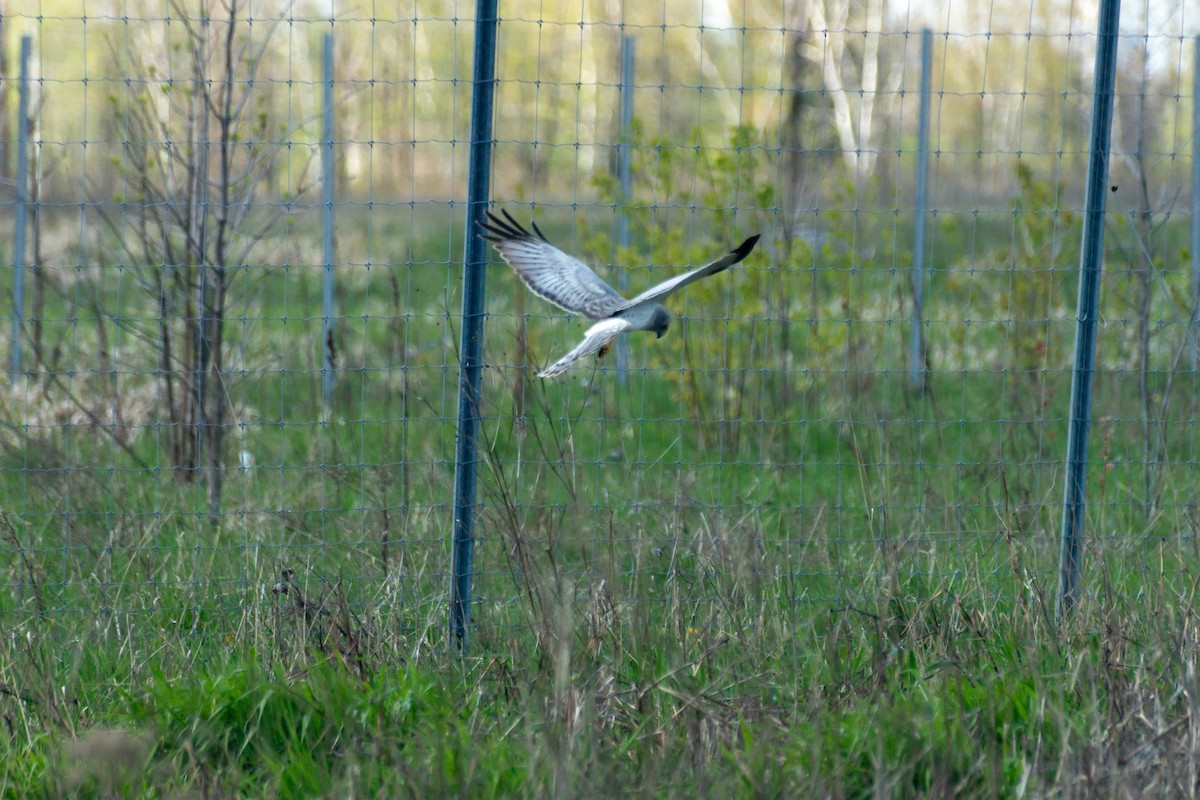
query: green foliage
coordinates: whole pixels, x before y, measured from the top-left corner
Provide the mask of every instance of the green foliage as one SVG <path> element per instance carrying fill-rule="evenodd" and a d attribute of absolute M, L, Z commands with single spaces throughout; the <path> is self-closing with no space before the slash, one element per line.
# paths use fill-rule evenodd
<path fill-rule="evenodd" d="M 1045 225 L 1055 194 L 1032 177 L 1014 215 L 995 227 L 950 216 L 937 227 L 936 247 L 980 259 L 934 263 L 930 309 L 934 365 L 928 398 L 912 398 L 896 371 L 904 243 L 842 193 L 822 217 L 826 238 L 758 251 L 747 263 L 672 300 L 688 321 L 636 356 L 709 373 L 635 372 L 622 390 L 601 371 L 529 384 L 525 420 L 512 420 L 506 366 L 488 370 L 476 626 L 466 658 L 445 653 L 445 532 L 452 477 L 446 366 L 454 288 L 444 265 L 461 253 L 461 231 L 449 217 L 390 218 L 372 232 L 389 267 L 346 268 L 341 285 L 351 335 L 342 335 L 343 382 L 324 423 L 309 347 L 321 335 L 318 281 L 297 267 L 265 272 L 235 330 L 241 364 L 236 446 L 258 459 L 256 469 L 231 469 L 220 525 L 206 524 L 202 490 L 172 477 L 152 395 L 142 398 L 134 375 L 111 387 L 99 356 L 111 349 L 76 296 L 113 309 L 123 286 L 86 281 L 47 299 L 51 316 L 71 335 L 74 383 L 41 382 L 0 397 L 5 415 L 28 425 L 0 431 L 0 611 L 10 631 L 0 644 L 0 709 L 11 733 L 0 746 L 6 791 L 18 796 L 613 796 L 1043 795 L 1088 783 L 1099 794 L 1133 793 L 1154 781 L 1185 788 L 1183 764 L 1194 763 L 1186 685 L 1194 671 L 1190 585 L 1200 554 L 1184 537 L 1197 482 L 1187 436 L 1171 437 L 1165 474 L 1170 500 L 1148 533 L 1124 495 L 1138 459 L 1138 433 L 1117 421 L 1098 429 L 1092 589 L 1075 624 L 1053 625 L 1054 528 L 1064 424 L 1052 411 L 1014 423 L 1028 392 L 1014 387 L 1014 317 L 1042 336 L 1041 304 L 1073 282 L 1009 269 L 1013 231 L 1030 243 L 1021 265 L 1051 256 L 1071 238 Z M 664 146 L 674 204 L 634 207 L 634 244 L 620 261 L 701 261 L 773 221 L 763 208 L 736 215 L 720 196 L 755 197 L 772 170 L 737 131 L 718 154 Z M 489 275 L 489 365 L 502 364 L 516 281 Z M 284 248 L 295 265 L 314 253 L 303 219 L 262 244 Z M 1097 419 L 1129 404 L 1129 380 L 1101 374 Z M 1069 373 L 1038 372 L 1047 397 L 1065 397 Z M 143 364 L 143 339 L 121 338 L 122 368 Z M 996 301 L 1015 279 L 1029 312 Z M 124 428 L 91 423 L 92 408 L 119 414 Z M 555 324 L 540 315 L 528 322 L 551 347 Z M 608 240 L 590 228 L 586 244 L 602 264 Z M 348 247 L 365 218 L 349 218 L 341 234 Z M 571 222 L 551 217 L 544 227 L 554 240 Z M 791 318 L 789 339 L 764 327 Z M 99 769 L 118 751 L 121 770 Z"/>
<path fill-rule="evenodd" d="M 554 792 L 608 794 L 649 791 L 660 796 L 867 795 L 882 791 L 907 796 L 982 797 L 1044 791 L 1088 776 L 1100 786 L 1121 787 L 1152 779 L 1175 781 L 1169 760 L 1127 760 L 1151 746 L 1180 758 L 1192 751 L 1183 727 L 1189 707 L 1174 687 L 1192 662 L 1180 659 L 1168 636 L 1188 609 L 1172 612 L 1151 598 L 1149 607 L 1099 607 L 1062 631 L 1034 609 L 994 604 L 982 594 L 940 579 L 927 597 L 857 590 L 841 609 L 779 605 L 781 584 L 769 580 L 751 597 L 716 586 L 717 602 L 694 601 L 699 613 L 682 631 L 671 625 L 664 606 L 646 595 L 613 596 L 626 615 L 603 623 L 582 607 L 578 625 L 551 624 L 551 639 L 538 639 L 520 625 L 505 635 L 507 653 L 459 659 L 430 652 L 413 661 L 396 658 L 395 640 L 383 639 L 359 671 L 311 650 L 300 669 L 284 671 L 274 657 L 219 638 L 193 651 L 196 669 L 167 671 L 166 660 L 152 656 L 142 676 L 102 702 L 77 707 L 74 737 L 42 724 L 4 745 L 7 785 L 20 796 L 103 796 L 193 792 L 251 797 L 302 797 L 331 795 L 520 797 Z M 1154 709 L 1145 736 L 1120 727 L 1122 708 Z M 113 642 L 95 655 L 115 671 L 128 642 Z M 60 664 L 53 677 L 73 687 L 82 676 Z M 1088 766 L 1073 756 L 1088 747 L 1106 767 Z M 166 634 L 169 648 L 190 642 L 184 634 Z M 49 695 L 32 694 L 26 702 L 40 708 Z M 731 614 L 722 624 L 713 613 L 720 604 Z M 551 618 L 570 610 L 549 605 Z"/>
<path fill-rule="evenodd" d="M 1078 194 L 1087 116 L 1071 112 L 1088 79 L 1055 36 L 944 40 L 938 181 L 948 196 L 985 198 L 930 225 L 930 392 L 914 399 L 900 377 L 909 304 L 905 187 L 889 209 L 871 205 L 883 181 L 858 185 L 819 175 L 820 211 L 799 225 L 782 212 L 778 135 L 727 121 L 775 117 L 779 46 L 795 44 L 773 5 L 747 5 L 732 48 L 683 16 L 660 28 L 664 7 L 631 7 L 628 21 L 659 91 L 641 83 L 636 133 L 633 198 L 593 167 L 598 197 L 628 210 L 633 238 L 626 249 L 582 216 L 584 250 L 596 263 L 630 264 L 634 291 L 762 231 L 765 240 L 746 263 L 671 300 L 678 317 L 670 337 L 638 348 L 628 386 L 583 369 L 555 384 L 532 382 L 517 414 L 511 353 L 515 279 L 490 280 L 482 517 L 473 651 L 447 655 L 445 637 L 446 533 L 452 471 L 453 376 L 461 221 L 437 205 L 465 122 L 470 27 L 446 0 L 430 0 L 388 16 L 384 7 L 338 18 L 339 76 L 370 52 L 372 74 L 339 100 L 339 138 L 355 166 L 338 191 L 368 193 L 372 208 L 339 206 L 339 394 L 326 409 L 317 390 L 322 337 L 315 227 L 298 202 L 278 230 L 253 224 L 230 279 L 228 401 L 232 456 L 219 520 L 206 521 L 203 491 L 176 478 L 172 421 L 149 381 L 164 373 L 154 344 L 164 306 L 155 277 L 211 258 L 187 255 L 189 235 L 129 209 L 190 187 L 187 113 L 205 84 L 180 79 L 191 59 L 177 19 L 159 52 L 132 52 L 146 19 L 88 18 L 38 11 L 46 96 L 39 117 L 47 218 L 61 199 L 68 211 L 46 227 L 47 264 L 64 264 L 46 299 L 48 369 L 0 398 L 0 618 L 1 794 L 17 797 L 1039 796 L 1195 793 L 1195 536 L 1194 386 L 1175 380 L 1177 311 L 1189 307 L 1184 224 L 1156 228 L 1152 399 L 1162 398 L 1164 506 L 1147 520 L 1128 499 L 1144 452 L 1128 370 L 1136 357 L 1131 306 L 1143 232 L 1128 213 L 1111 215 L 1097 411 L 1096 492 L 1087 565 L 1096 579 L 1074 622 L 1050 624 L 1078 223 L 1063 198 Z M 553 0 L 503 25 L 496 195 L 579 200 L 579 187 L 546 178 L 578 173 L 607 125 L 608 58 L 615 28 L 579 22 L 579 5 Z M 319 24 L 239 63 L 271 90 L 241 106 L 234 194 L 264 199 L 268 217 L 303 195 L 311 151 Z M 692 54 L 746 86 L 732 115 L 694 85 Z M 541 358 L 572 338 L 530 306 L 530 349 Z M 92 212 L 150 232 L 143 248 L 117 230 L 92 234 Z M 197 319 L 195 275 L 166 306 L 181 319 Z M 84 169 L 119 208 L 77 203 Z M 818 148 L 833 141 L 814 113 L 802 122 Z M 895 119 L 878 121 L 902 142 L 912 135 Z M 1004 157 L 1019 140 L 1026 151 L 1015 172 Z M 155 191 L 138 177 L 178 171 Z M 1175 136 L 1169 106 L 1153 135 Z M 288 149 L 269 167 L 268 137 Z M 879 175 L 904 162 L 880 151 Z M 117 48 L 71 46 L 110 35 Z M 195 337 L 175 336 L 174 359 Z"/>
<path fill-rule="evenodd" d="M 1011 288 L 1003 299 L 1014 329 L 1008 341 L 1012 350 L 1012 366 L 1022 374 L 1031 375 L 1061 362 L 1069 342 L 1055 336 L 1049 322 L 1061 313 L 1071 298 L 1069 290 L 1070 282 L 1061 279 L 1077 261 L 1070 250 L 1063 252 L 1063 245 L 1068 239 L 1066 232 L 1075 226 L 1074 214 L 1060 210 L 1061 188 L 1036 178 L 1031 168 L 1022 161 L 1017 168 L 1020 194 L 1012 203 L 1014 230 L 1013 247 L 1009 262 Z"/>
<path fill-rule="evenodd" d="M 321 660 L 313 664 L 299 681 L 277 669 L 264 671 L 254 653 L 247 653 L 211 674 L 201 674 L 182 681 L 158 672 L 150 679 L 148 690 L 131 692 L 129 714 L 141 727 L 159 732 L 158 758 L 174 761 L 185 774 L 202 765 L 217 771 L 243 795 L 254 795 L 274 785 L 282 796 L 300 797 L 326 793 L 334 786 L 339 772 L 334 765 L 360 748 L 376 752 L 401 748 L 412 737 L 422 735 L 421 727 L 432 714 L 440 725 L 451 712 L 440 688 L 419 671 L 402 670 L 393 674 L 379 673 L 365 683 Z"/>
<path fill-rule="evenodd" d="M 777 209 L 778 152 L 762 132 L 748 125 L 734 127 L 723 140 L 713 141 L 709 133 L 695 128 L 686 147 L 659 141 L 643 143 L 641 125 L 634 122 L 632 140 L 633 197 L 624 199 L 615 178 L 601 171 L 592 180 L 602 202 L 619 206 L 629 219 L 630 247 L 618 247 L 609 228 L 591 228 L 582 216 L 577 224 L 585 231 L 584 250 L 593 263 L 654 264 L 652 270 L 629 269 L 631 291 L 708 260 L 755 232 L 764 234 L 755 254 L 727 274 L 694 285 L 671 303 L 676 331 L 646 350 L 647 365 L 685 368 L 665 372 L 687 404 L 703 417 L 717 415 L 720 406 L 740 407 L 748 397 L 762 396 L 761 381 L 770 383 L 769 397 L 781 404 L 795 391 L 806 392 L 819 385 L 821 373 L 842 369 L 848 359 L 867 362 L 884 351 L 884 341 L 863 339 L 847 324 L 820 324 L 820 318 L 874 318 L 883 314 L 871 290 L 891 277 L 876 265 L 889 266 L 896 258 L 881 246 L 864 259 L 858 242 L 879 242 L 882 231 L 868 216 L 840 209 L 848 205 L 854 188 L 847 185 L 834 194 L 811 244 L 791 229 L 778 230 L 778 224 L 792 225 Z M 692 378 L 696 371 L 720 371 L 722 382 L 707 381 L 702 388 Z M 721 341 L 720 360 L 702 346 L 705 341 Z"/>

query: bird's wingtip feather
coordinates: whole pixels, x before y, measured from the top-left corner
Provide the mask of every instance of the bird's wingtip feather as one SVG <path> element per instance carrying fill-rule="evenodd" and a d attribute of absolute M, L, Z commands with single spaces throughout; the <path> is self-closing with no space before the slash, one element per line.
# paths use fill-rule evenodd
<path fill-rule="evenodd" d="M 528 229 L 520 223 L 505 209 L 501 209 L 502 218 L 490 210 L 485 210 L 487 220 L 478 220 L 476 224 L 488 235 L 480 234 L 482 238 L 492 242 L 501 243 L 508 240 L 524 238 L 533 238 Z M 548 242 L 546 238 L 533 222 L 534 229 L 542 240 Z"/>
<path fill-rule="evenodd" d="M 743 260 L 752 252 L 760 238 L 761 234 L 755 234 L 747 239 L 732 252 L 737 256 L 738 261 Z"/>

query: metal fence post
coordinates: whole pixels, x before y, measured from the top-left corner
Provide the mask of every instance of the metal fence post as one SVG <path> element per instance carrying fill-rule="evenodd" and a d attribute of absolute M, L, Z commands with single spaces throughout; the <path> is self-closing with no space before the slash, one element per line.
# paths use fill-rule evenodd
<path fill-rule="evenodd" d="M 335 374 L 335 349 L 333 320 L 334 266 L 335 255 L 333 234 L 335 189 L 334 166 L 334 132 L 333 109 L 334 80 L 333 61 L 333 33 L 325 33 L 323 41 L 323 131 L 322 140 L 323 224 L 324 271 L 323 276 L 323 302 L 322 309 L 324 324 L 322 347 L 324 353 L 322 373 L 322 398 L 327 411 L 332 406 Z"/>
<path fill-rule="evenodd" d="M 1094 90 L 1086 187 L 1075 347 L 1066 460 L 1066 475 L 1061 535 L 1058 616 L 1061 620 L 1071 612 L 1078 601 L 1082 531 L 1084 513 L 1088 448 L 1102 261 L 1108 172 L 1113 111 L 1120 0 L 1102 0 L 1099 16 Z"/>
<path fill-rule="evenodd" d="M 6 181 L 9 177 L 9 149 L 12 143 L 9 124 L 8 91 L 0 91 L 0 182 Z M 0 7 L 0 81 L 6 81 L 8 77 L 7 49 L 2 45 L 5 41 L 5 16 L 3 7 Z"/>
<path fill-rule="evenodd" d="M 618 219 L 618 246 L 623 249 L 629 248 L 630 240 L 628 206 L 632 198 L 632 185 L 631 174 L 633 109 L 635 70 L 635 46 L 632 36 L 623 35 L 621 42 L 621 81 L 619 114 L 618 173 L 621 196 L 621 207 Z M 618 339 L 616 358 L 619 385 L 625 386 L 628 380 L 629 346 L 627 337 L 623 336 Z M 628 289 L 628 272 L 622 268 L 618 277 L 620 289 Z"/>
<path fill-rule="evenodd" d="M 22 330 L 24 322 L 24 295 L 26 248 L 26 220 L 29 200 L 28 151 L 30 91 L 30 68 L 32 36 L 26 35 L 21 38 L 19 77 L 19 99 L 17 125 L 17 136 L 16 213 L 14 222 L 13 261 L 14 270 L 13 289 L 12 336 L 10 356 L 10 382 L 15 383 L 22 372 Z"/>
<path fill-rule="evenodd" d="M 1192 307 L 1188 335 L 1191 360 L 1191 367 L 1194 372 L 1200 369 L 1200 344 L 1197 339 L 1200 334 L 1200 34 L 1195 38 L 1193 71 L 1194 75 L 1193 88 L 1192 129 L 1193 137 L 1191 185 L 1191 299 Z"/>
<path fill-rule="evenodd" d="M 932 32 L 928 27 L 922 30 L 920 107 L 919 112 L 918 162 L 916 194 L 916 219 L 912 276 L 913 309 L 909 356 L 910 388 L 917 393 L 924 392 L 926 379 L 926 346 L 924 325 L 925 255 L 926 216 L 928 203 L 927 188 L 931 94 Z"/>
<path fill-rule="evenodd" d="M 486 253 L 486 242 L 477 236 L 477 222 L 482 221 L 489 201 L 491 164 L 497 16 L 497 0 L 476 0 L 475 29 L 463 286 L 454 499 L 454 511 L 449 625 L 451 637 L 462 653 L 467 650 L 472 596 L 475 507 L 478 455 L 477 433 L 480 419 L 480 383 L 482 367 Z"/>

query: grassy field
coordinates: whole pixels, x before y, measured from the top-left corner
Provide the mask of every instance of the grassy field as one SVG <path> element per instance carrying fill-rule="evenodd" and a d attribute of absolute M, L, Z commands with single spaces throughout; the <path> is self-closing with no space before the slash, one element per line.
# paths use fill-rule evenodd
<path fill-rule="evenodd" d="M 236 274 L 228 323 L 231 432 L 220 521 L 209 524 L 202 487 L 175 474 L 155 376 L 154 309 L 145 269 L 123 265 L 104 235 L 82 240 L 69 221 L 51 227 L 42 363 L 26 385 L 5 391 L 0 446 L 0 621 L 0 708 L 5 724 L 0 795 L 18 797 L 830 796 L 1177 796 L 1195 793 L 1200 757 L 1195 628 L 1197 380 L 1180 366 L 1181 230 L 1162 230 L 1148 369 L 1137 361 L 1136 264 L 1120 219 L 1112 223 L 1093 445 L 1084 598 L 1072 619 L 1055 622 L 1056 562 L 1074 297 L 1073 228 L 1056 214 L 944 214 L 937 230 L 929 307 L 930 389 L 917 397 L 906 386 L 907 240 L 890 215 L 827 215 L 828 239 L 787 251 L 775 238 L 727 278 L 696 286 L 672 305 L 683 316 L 662 341 L 631 340 L 632 371 L 623 386 L 610 365 L 549 383 L 522 376 L 521 364 L 551 360 L 582 328 L 520 292 L 504 266 L 491 268 L 475 629 L 465 658 L 448 646 L 446 628 L 461 234 L 448 207 L 403 206 L 348 211 L 339 230 L 339 388 L 328 412 L 320 401 L 320 265 L 311 217 L 289 220 L 254 248 L 254 263 Z M 698 224 L 693 247 L 641 236 L 634 261 L 697 261 L 737 233 L 772 228 L 769 214 Z M 613 253 L 604 230 L 565 210 L 538 212 L 548 234 L 603 262 Z M 638 267 L 628 277 L 635 290 L 662 274 Z M 686 208 L 654 229 L 684 229 Z"/>

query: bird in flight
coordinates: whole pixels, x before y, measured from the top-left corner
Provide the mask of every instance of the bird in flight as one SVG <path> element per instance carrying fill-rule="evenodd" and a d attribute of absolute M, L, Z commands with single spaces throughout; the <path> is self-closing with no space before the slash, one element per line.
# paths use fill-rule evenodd
<path fill-rule="evenodd" d="M 504 220 L 488 211 L 488 222 L 480 222 L 483 238 L 493 243 L 500 254 L 532 292 L 567 311 L 597 321 L 585 333 L 582 342 L 567 354 L 537 374 L 542 378 L 560 375 L 582 358 L 593 353 L 605 354 L 619 335 L 631 330 L 653 331 L 659 339 L 666 333 L 671 317 L 660 301 L 691 283 L 723 271 L 746 258 L 754 248 L 761 236 L 753 235 L 732 251 L 706 265 L 668 279 L 628 301 L 585 264 L 551 245 L 534 222 L 535 237 L 504 210 Z"/>

